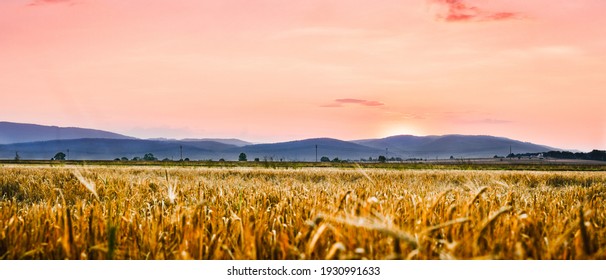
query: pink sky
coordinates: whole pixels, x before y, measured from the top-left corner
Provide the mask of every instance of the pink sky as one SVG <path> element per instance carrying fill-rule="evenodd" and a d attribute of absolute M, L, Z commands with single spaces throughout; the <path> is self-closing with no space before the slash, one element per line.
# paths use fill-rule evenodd
<path fill-rule="evenodd" d="M 98 128 L 140 137 L 233 137 L 256 142 L 273 142 L 314 137 L 332 137 L 346 140 L 381 137 L 398 134 L 431 135 L 452 134 L 495 135 L 563 148 L 586 150 L 606 148 L 606 27 L 606 0 L 522 0 L 298 1 L 102 0 L 1 0 L 0 8 L 0 120 L 41 124 Z"/>

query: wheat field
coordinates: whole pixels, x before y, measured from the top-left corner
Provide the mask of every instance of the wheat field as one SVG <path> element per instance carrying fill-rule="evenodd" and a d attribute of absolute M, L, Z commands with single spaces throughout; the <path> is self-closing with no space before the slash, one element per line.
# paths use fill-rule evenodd
<path fill-rule="evenodd" d="M 606 176 L 605 172 L 409 170 L 320 168 L 280 169 L 241 167 L 219 168 L 131 166 L 43 166 L 7 165 L 0 168 L 0 259 L 244 259 L 248 260 L 319 259 L 606 259 Z"/>

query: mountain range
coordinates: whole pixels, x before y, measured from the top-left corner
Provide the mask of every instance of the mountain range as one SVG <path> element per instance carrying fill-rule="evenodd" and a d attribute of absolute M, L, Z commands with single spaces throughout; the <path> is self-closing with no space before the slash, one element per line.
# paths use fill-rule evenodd
<path fill-rule="evenodd" d="M 400 135 L 377 139 L 368 139 L 348 141 L 329 138 L 318 138 L 276 143 L 253 144 L 239 139 L 220 139 L 214 138 L 177 140 L 161 138 L 149 139 L 140 139 L 107 131 L 73 127 L 62 127 L 4 122 L 0 122 L 0 159 L 14 159 L 17 152 L 21 159 L 49 159 L 62 150 L 71 160 L 108 160 L 125 157 L 131 159 L 149 153 L 160 159 L 168 158 L 174 160 L 180 159 L 182 151 L 183 157 L 193 160 L 217 160 L 222 158 L 226 160 L 237 160 L 240 153 L 247 154 L 248 159 L 298 161 L 314 161 L 323 157 L 355 160 L 373 158 L 383 155 L 396 158 L 447 158 L 451 156 L 458 158 L 505 156 L 510 150 L 516 153 L 533 153 L 560 150 L 552 147 L 500 137 L 477 135 L 459 135 L 425 136 Z"/>
<path fill-rule="evenodd" d="M 51 140 L 66 139 L 96 138 L 119 139 L 136 139 L 136 138 L 106 131 L 91 129 L 72 127 L 66 127 L 48 126 L 33 124 L 29 124 L 6 122 L 0 122 L 0 144 L 6 144 L 26 142 L 45 141 Z"/>

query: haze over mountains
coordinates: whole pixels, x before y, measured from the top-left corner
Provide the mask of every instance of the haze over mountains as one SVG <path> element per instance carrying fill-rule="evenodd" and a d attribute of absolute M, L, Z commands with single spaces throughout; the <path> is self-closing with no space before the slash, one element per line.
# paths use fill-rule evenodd
<path fill-rule="evenodd" d="M 488 157 L 496 155 L 501 155 L 506 156 L 509 152 L 509 148 L 516 153 L 530 153 L 543 152 L 553 150 L 560 150 L 552 147 L 514 140 L 502 137 L 486 136 L 480 135 L 476 136 L 460 135 L 426 136 L 399 135 L 378 139 L 357 140 L 352 142 L 371 147 L 381 149 L 388 148 L 388 153 L 401 154 L 422 158 L 429 157 L 447 157 L 451 156 L 458 157 Z"/>
<path fill-rule="evenodd" d="M 254 159 L 280 161 L 315 161 L 317 148 L 317 159 L 324 157 L 355 160 L 373 158 L 383 155 L 405 159 L 410 158 L 447 158 L 451 156 L 458 158 L 504 156 L 508 154 L 510 147 L 514 153 L 534 153 L 560 149 L 501 137 L 485 136 L 448 135 L 440 136 L 423 136 L 401 135 L 378 139 L 370 139 L 347 141 L 329 138 L 317 138 L 277 143 L 253 144 L 237 139 L 186 139 L 180 140 L 159 138 L 155 139 L 140 139 L 106 131 L 73 127 L 67 128 L 18 123 L 0 122 L 0 159 L 13 159 L 18 151 L 20 159 L 51 159 L 59 150 L 69 155 L 67 159 L 80 160 L 108 160 L 125 157 L 131 159 L 149 153 L 160 159 L 166 158 L 176 160 L 181 158 L 181 148 L 184 156 L 192 160 L 217 160 L 221 158 L 228 160 L 236 160 L 241 152 L 246 153 L 249 161 Z"/>
<path fill-rule="evenodd" d="M 27 124 L 7 122 L 0 122 L 0 144 L 5 144 L 27 142 L 42 141 L 64 139 L 96 138 L 119 139 L 136 139 L 136 138 L 106 131 L 91 129 L 72 127 L 66 127 L 48 126 L 32 124 Z"/>

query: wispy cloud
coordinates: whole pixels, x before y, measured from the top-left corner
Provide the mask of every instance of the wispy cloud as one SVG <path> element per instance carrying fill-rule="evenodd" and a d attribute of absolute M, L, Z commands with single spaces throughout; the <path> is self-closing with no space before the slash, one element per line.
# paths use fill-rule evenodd
<path fill-rule="evenodd" d="M 459 123 L 466 124 L 506 124 L 513 123 L 513 121 L 500 119 L 484 118 L 486 119 L 467 120 L 462 120 L 458 121 Z"/>
<path fill-rule="evenodd" d="M 335 99 L 333 103 L 328 104 L 324 105 L 321 105 L 321 107 L 341 107 L 345 104 L 359 104 L 357 105 L 372 107 L 383 106 L 384 104 L 378 101 L 369 100 L 357 99 L 349 98 L 346 98 L 342 99 Z"/>
<path fill-rule="evenodd" d="M 355 104 L 359 104 L 365 106 L 380 106 L 384 105 L 383 103 L 376 101 L 366 100 L 358 99 L 346 98 L 344 99 L 336 99 L 335 101 L 338 103 L 346 104 L 348 103 Z"/>
<path fill-rule="evenodd" d="M 514 19 L 522 17 L 520 14 L 512 12 L 501 12 L 487 11 L 468 3 L 468 1 L 462 0 L 429 0 L 430 2 L 445 6 L 445 12 L 438 15 L 439 18 L 449 22 L 457 22 L 480 21 L 497 21 Z"/>
<path fill-rule="evenodd" d="M 353 28 L 346 28 L 324 27 L 306 27 L 304 28 L 297 28 L 293 29 L 280 33 L 275 37 L 279 38 L 302 37 L 317 36 L 336 37 L 359 36 L 365 36 L 373 33 L 373 31 L 365 29 Z"/>
<path fill-rule="evenodd" d="M 72 5 L 76 3 L 75 2 L 74 0 L 34 0 L 28 5 L 31 6 L 37 6 L 53 4 L 68 4 Z"/>

